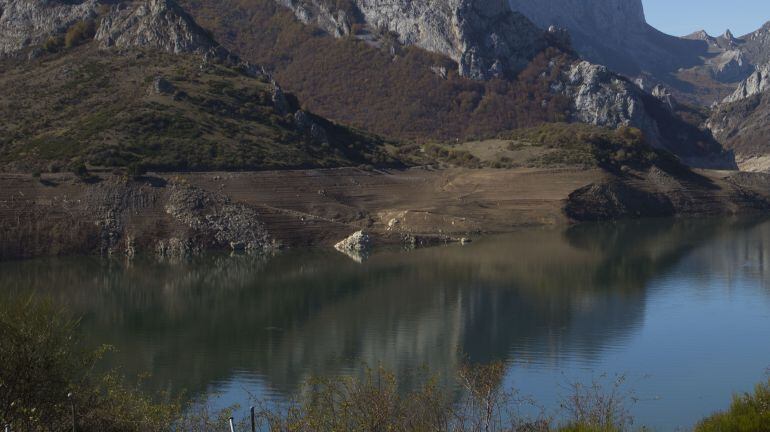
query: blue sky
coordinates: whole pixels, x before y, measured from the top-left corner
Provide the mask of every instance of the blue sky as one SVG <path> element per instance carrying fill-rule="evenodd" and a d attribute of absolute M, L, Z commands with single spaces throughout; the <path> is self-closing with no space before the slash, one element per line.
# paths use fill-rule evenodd
<path fill-rule="evenodd" d="M 663 32 L 679 36 L 688 34 L 700 29 L 705 29 L 710 35 L 721 35 L 728 27 L 737 37 L 755 30 L 770 19 L 770 0 L 643 0 L 646 15 L 649 23 Z"/>

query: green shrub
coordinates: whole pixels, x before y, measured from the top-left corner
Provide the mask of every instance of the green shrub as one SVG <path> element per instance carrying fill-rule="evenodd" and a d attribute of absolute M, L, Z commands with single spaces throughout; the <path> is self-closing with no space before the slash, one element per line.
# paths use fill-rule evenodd
<path fill-rule="evenodd" d="M 482 165 L 480 160 L 469 152 L 465 150 L 460 150 L 435 144 L 427 144 L 424 148 L 424 155 L 430 158 L 430 162 L 442 162 L 455 167 L 478 168 Z"/>
<path fill-rule="evenodd" d="M 129 385 L 116 373 L 96 373 L 94 367 L 109 347 L 90 350 L 83 348 L 77 331 L 78 321 L 49 302 L 27 299 L 0 299 L 0 399 L 0 424 L 9 425 L 12 430 L 36 431 L 47 430 L 72 430 L 72 410 L 74 406 L 78 431 L 127 431 L 164 430 L 180 410 L 177 403 L 156 404 L 136 388 Z"/>
<path fill-rule="evenodd" d="M 700 422 L 695 428 L 695 432 L 770 432 L 770 380 L 765 383 L 761 383 L 756 386 L 753 394 L 735 395 L 729 410 L 715 414 Z"/>
<path fill-rule="evenodd" d="M 84 20 L 76 23 L 68 29 L 64 37 L 64 46 L 67 48 L 71 48 L 93 38 L 96 30 L 94 20 Z"/>
<path fill-rule="evenodd" d="M 90 174 L 86 166 L 82 161 L 74 162 L 70 167 L 70 171 L 77 177 L 81 179 L 86 179 L 90 177 Z"/>
<path fill-rule="evenodd" d="M 516 150 L 522 147 L 522 142 L 555 150 L 541 158 L 540 163 L 545 165 L 556 164 L 572 164 L 595 165 L 614 171 L 626 166 L 638 169 L 644 169 L 654 165 L 664 165 L 668 168 L 675 169 L 677 164 L 675 157 L 664 151 L 652 148 L 646 141 L 643 133 L 637 128 L 623 126 L 615 130 L 579 123 L 547 123 L 536 127 L 517 130 L 504 137 L 514 140 L 509 146 L 509 150 Z"/>
<path fill-rule="evenodd" d="M 56 36 L 51 36 L 45 41 L 43 45 L 43 49 L 51 53 L 58 52 L 64 45 L 64 39 L 59 35 L 54 35 Z"/>

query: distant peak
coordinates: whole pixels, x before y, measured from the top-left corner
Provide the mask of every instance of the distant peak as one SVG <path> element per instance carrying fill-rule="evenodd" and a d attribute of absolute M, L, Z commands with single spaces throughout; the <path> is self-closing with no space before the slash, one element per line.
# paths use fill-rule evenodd
<path fill-rule="evenodd" d="M 733 40 L 734 38 L 734 36 L 730 29 L 727 29 L 722 36 L 725 39 L 729 40 Z"/>
<path fill-rule="evenodd" d="M 713 38 L 704 30 L 702 29 L 700 30 L 692 33 L 684 37 L 687 39 L 700 40 L 709 40 Z"/>

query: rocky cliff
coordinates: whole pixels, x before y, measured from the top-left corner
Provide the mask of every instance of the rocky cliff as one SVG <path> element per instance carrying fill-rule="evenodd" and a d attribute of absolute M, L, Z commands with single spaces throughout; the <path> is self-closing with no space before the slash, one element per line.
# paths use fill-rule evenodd
<path fill-rule="evenodd" d="M 109 12 L 102 17 L 95 38 L 104 47 L 116 47 L 120 48 L 141 47 L 158 49 L 173 53 L 203 52 L 218 46 L 204 29 L 199 27 L 180 6 L 168 0 L 147 0 L 135 3 L 119 3 L 111 8 Z"/>
<path fill-rule="evenodd" d="M 136 47 L 160 49 L 172 53 L 205 52 L 218 45 L 204 29 L 200 28 L 184 10 L 171 0 L 149 0 L 121 1 L 103 5 L 99 0 L 76 2 L 61 0 L 0 0 L 0 57 L 11 55 L 40 47 L 50 40 L 62 39 L 67 32 L 80 22 L 98 22 L 94 37 L 103 48 L 112 47 L 123 48 Z"/>
<path fill-rule="evenodd" d="M 684 121 L 679 113 L 680 106 L 666 88 L 659 86 L 654 88 L 652 94 L 646 92 L 627 79 L 610 71 L 606 66 L 596 65 L 586 61 L 580 61 L 573 64 L 561 73 L 558 80 L 551 83 L 552 89 L 565 95 L 572 101 L 571 121 L 580 122 L 614 129 L 624 126 L 631 126 L 639 129 L 643 132 L 647 142 L 654 147 L 666 149 L 679 156 L 684 163 L 695 167 L 718 168 L 734 168 L 735 164 L 731 155 L 723 150 L 722 146 L 712 137 L 710 132 L 702 130 L 698 125 Z"/>
<path fill-rule="evenodd" d="M 708 120 L 707 125 L 712 132 L 726 147 L 734 152 L 738 163 L 741 169 L 749 171 L 770 171 L 770 103 L 770 63 L 759 68 L 740 84 L 735 92 L 713 108 L 711 116 Z"/>
<path fill-rule="evenodd" d="M 750 74 L 749 77 L 739 84 L 738 87 L 734 93 L 723 100 L 723 103 L 727 104 L 745 99 L 766 91 L 770 89 L 770 63 L 757 67 L 755 71 Z"/>
<path fill-rule="evenodd" d="M 26 48 L 43 44 L 51 35 L 63 33 L 71 26 L 79 21 L 97 16 L 96 15 L 97 0 L 89 0 L 81 2 L 74 2 L 59 0 L 0 0 L 0 57 L 24 50 Z"/>
<path fill-rule="evenodd" d="M 352 0 L 346 10 L 320 0 L 280 0 L 279 2 L 293 10 L 296 16 L 304 23 L 318 25 L 337 38 L 354 33 L 353 26 L 364 26 L 372 33 L 393 33 L 401 44 L 412 45 L 447 56 L 458 63 L 460 75 L 476 79 L 485 79 L 513 74 L 523 69 L 534 56 L 547 46 L 545 33 L 519 13 L 512 12 L 504 0 L 452 0 L 404 2 L 399 0 Z"/>
<path fill-rule="evenodd" d="M 609 71 L 607 67 L 593 64 L 586 61 L 575 63 L 566 73 L 563 90 L 574 102 L 575 111 L 574 119 L 581 122 L 611 128 L 616 128 L 622 126 L 632 126 L 641 129 L 651 144 L 657 147 L 665 147 L 657 123 L 648 113 L 640 89 L 628 81 Z M 557 83 L 557 89 L 561 83 Z"/>
<path fill-rule="evenodd" d="M 642 0 L 509 0 L 513 9 L 521 12 L 543 28 L 554 25 L 569 29 L 576 50 L 582 57 L 594 63 L 606 65 L 611 69 L 632 78 L 641 78 L 646 87 L 653 88 L 655 84 L 662 83 L 676 91 L 680 97 L 707 105 L 729 94 L 737 83 L 744 79 L 753 71 L 755 66 L 770 60 L 770 25 L 742 37 L 736 37 L 728 30 L 722 36 L 712 37 L 702 30 L 681 38 L 664 34 L 646 23 Z"/>
<path fill-rule="evenodd" d="M 695 56 L 705 47 L 701 44 L 665 35 L 646 24 L 642 0 L 510 0 L 512 9 L 521 12 L 543 28 L 555 25 L 568 29 L 576 49 L 585 58 L 595 63 L 606 65 L 615 71 L 634 76 L 646 71 L 670 70 L 677 66 L 682 66 L 689 62 L 696 62 Z"/>

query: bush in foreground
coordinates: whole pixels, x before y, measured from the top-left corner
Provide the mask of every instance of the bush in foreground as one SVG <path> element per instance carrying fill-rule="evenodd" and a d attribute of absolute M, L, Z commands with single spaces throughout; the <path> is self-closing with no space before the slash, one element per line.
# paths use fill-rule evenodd
<path fill-rule="evenodd" d="M 47 431 L 72 430 L 73 408 L 78 431 L 164 431 L 179 411 L 179 404 L 171 402 L 159 404 L 135 387 L 127 385 L 120 375 L 114 372 L 95 373 L 95 365 L 109 348 L 101 347 L 95 350 L 84 350 L 78 336 L 78 322 L 50 303 L 28 299 L 20 300 L 0 300 L 0 425 L 9 425 L 13 431 Z"/>
<path fill-rule="evenodd" d="M 700 422 L 695 429 L 696 432 L 770 432 L 770 379 L 767 383 L 759 383 L 752 394 L 735 395 L 729 409 L 724 412 L 717 413 Z"/>

